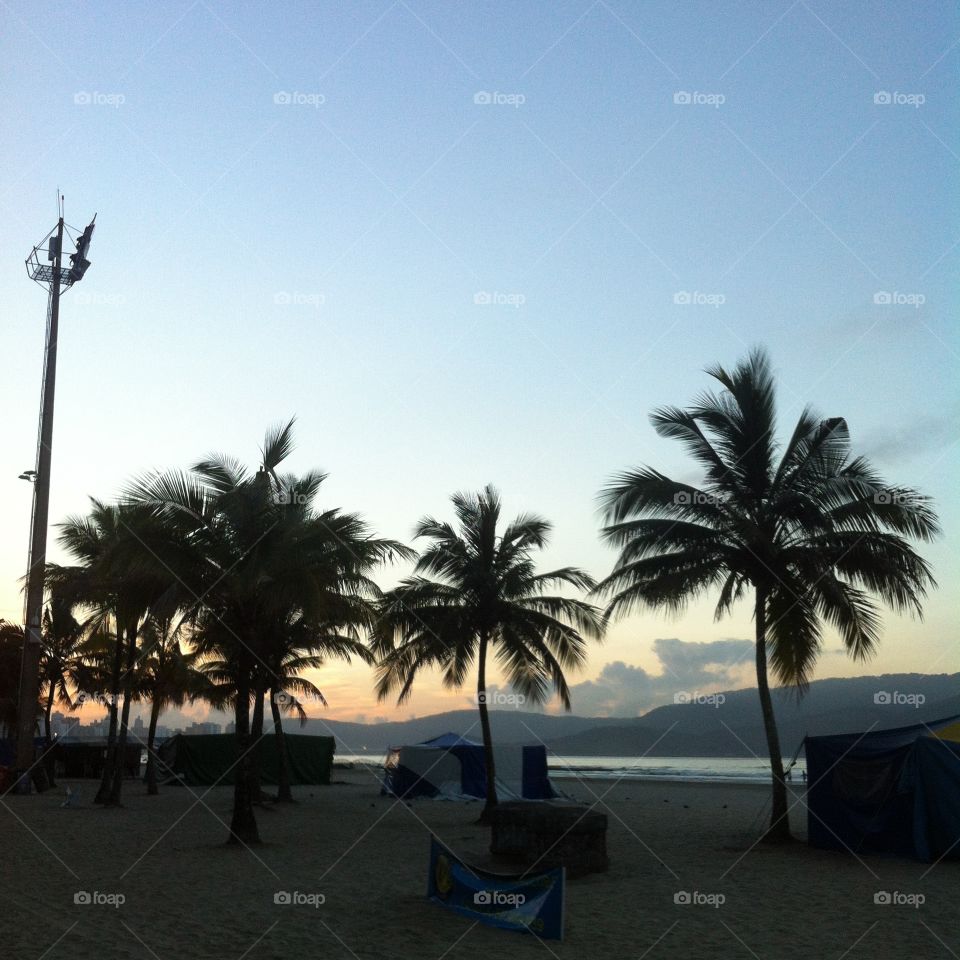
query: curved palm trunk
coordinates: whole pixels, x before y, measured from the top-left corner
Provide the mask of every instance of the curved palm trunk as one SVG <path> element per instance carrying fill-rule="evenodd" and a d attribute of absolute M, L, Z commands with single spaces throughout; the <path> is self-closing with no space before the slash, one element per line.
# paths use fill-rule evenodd
<path fill-rule="evenodd" d="M 160 712 L 160 701 L 156 694 L 152 700 L 148 734 L 146 779 L 148 795 L 157 795 L 159 791 L 157 781 L 157 760 L 155 750 L 155 741 L 156 729 Z"/>
<path fill-rule="evenodd" d="M 133 625 L 127 629 L 127 650 L 126 667 L 123 680 L 123 704 L 118 732 L 112 786 L 107 803 L 111 805 L 120 805 L 121 801 L 123 779 L 125 771 L 125 759 L 130 709 L 134 685 L 134 673 L 136 665 L 137 645 L 137 626 Z"/>
<path fill-rule="evenodd" d="M 94 799 L 95 803 L 106 803 L 109 798 L 116 756 L 117 716 L 117 701 L 119 697 L 121 678 L 123 643 L 122 634 L 118 625 L 115 645 L 111 679 L 110 702 L 108 706 L 109 723 L 106 755 L 99 789 Z"/>
<path fill-rule="evenodd" d="M 238 758 L 235 770 L 234 803 L 228 844 L 252 844 L 260 841 L 257 825 L 252 803 L 251 782 L 249 699 L 250 695 L 250 656 L 244 649 L 240 654 L 235 711 L 235 730 Z"/>
<path fill-rule="evenodd" d="M 279 762 L 279 779 L 277 800 L 281 802 L 293 802 L 290 780 L 289 759 L 287 752 L 280 708 L 275 699 L 273 687 L 270 691 L 270 702 L 274 728 L 275 741 Z"/>
<path fill-rule="evenodd" d="M 768 683 L 766 645 L 766 592 L 761 588 L 757 588 L 755 614 L 756 641 L 756 669 L 759 694 L 772 774 L 772 807 L 770 824 L 764 836 L 765 840 L 780 842 L 791 840 L 788 809 L 786 784 L 776 722 Z"/>
<path fill-rule="evenodd" d="M 491 732 L 486 699 L 485 669 L 488 638 L 484 634 L 480 640 L 478 659 L 478 679 L 477 692 L 485 760 L 486 778 L 486 801 L 479 820 L 480 823 L 491 823 L 494 809 L 498 803 L 496 790 L 494 757 Z"/>
<path fill-rule="evenodd" d="M 45 707 L 45 737 L 46 741 L 45 754 L 45 763 L 48 785 L 50 787 L 55 787 L 55 759 L 53 751 L 53 743 L 51 733 L 51 718 L 56 686 L 55 681 L 51 680 Z"/>

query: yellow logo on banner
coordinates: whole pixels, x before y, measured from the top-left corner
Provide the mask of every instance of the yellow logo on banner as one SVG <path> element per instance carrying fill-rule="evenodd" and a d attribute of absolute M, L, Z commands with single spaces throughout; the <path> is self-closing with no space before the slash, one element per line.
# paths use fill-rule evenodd
<path fill-rule="evenodd" d="M 437 891 L 444 900 L 452 890 L 454 884 L 449 862 L 447 857 L 441 854 L 437 858 L 435 868 L 435 879 Z"/>

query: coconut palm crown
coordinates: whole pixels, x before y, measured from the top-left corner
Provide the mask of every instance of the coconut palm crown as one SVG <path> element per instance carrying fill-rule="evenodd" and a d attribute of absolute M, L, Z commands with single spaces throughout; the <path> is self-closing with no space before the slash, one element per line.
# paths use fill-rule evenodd
<path fill-rule="evenodd" d="M 497 491 L 490 485 L 478 494 L 457 493 L 452 500 L 459 528 L 428 516 L 420 521 L 414 535 L 431 541 L 417 561 L 413 574 L 383 597 L 382 616 L 374 632 L 373 647 L 380 660 L 376 690 L 381 700 L 396 692 L 400 703 L 409 697 L 416 675 L 425 668 L 438 668 L 446 688 L 460 689 L 474 668 L 477 672 L 477 698 L 486 759 L 487 791 L 485 818 L 497 803 L 494 763 L 487 703 L 486 658 L 490 652 L 508 684 L 530 703 L 543 703 L 554 691 L 565 708 L 570 710 L 570 692 L 564 671 L 584 665 L 587 640 L 601 637 L 605 621 L 600 609 L 581 599 L 544 593 L 555 586 L 590 591 L 595 581 L 585 572 L 572 566 L 537 574 L 532 554 L 546 545 L 551 524 L 535 515 L 520 515 L 500 531 L 501 502 Z"/>
<path fill-rule="evenodd" d="M 934 584 L 928 563 L 913 550 L 910 540 L 929 541 L 939 533 L 938 521 L 926 499 L 910 488 L 887 483 L 863 457 L 853 456 L 847 422 L 839 417 L 823 419 L 805 408 L 782 449 L 776 439 L 774 380 L 767 354 L 757 349 L 730 372 L 717 365 L 706 371 L 723 389 L 702 394 L 690 408 L 664 407 L 650 417 L 658 435 L 680 441 L 704 473 L 700 486 L 677 481 L 647 466 L 620 473 L 601 493 L 605 541 L 620 551 L 614 569 L 597 590 L 608 599 L 607 614 L 619 617 L 647 607 L 677 612 L 709 590 L 720 591 L 714 615 L 718 619 L 751 594 L 755 627 L 756 672 L 773 777 L 773 804 L 768 839 L 790 837 L 784 773 L 768 683 L 768 664 L 778 682 L 806 689 L 823 643 L 825 624 L 835 629 L 849 655 L 863 661 L 876 651 L 880 636 L 879 603 L 920 616 L 925 591 Z"/>

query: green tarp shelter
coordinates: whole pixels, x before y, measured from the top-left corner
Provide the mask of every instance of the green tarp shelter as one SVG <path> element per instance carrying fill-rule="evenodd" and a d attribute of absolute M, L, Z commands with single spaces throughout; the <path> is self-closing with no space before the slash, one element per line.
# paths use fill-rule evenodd
<path fill-rule="evenodd" d="M 171 772 L 191 786 L 206 786 L 218 784 L 233 784 L 238 761 L 237 744 L 234 734 L 194 735 L 179 734 L 166 741 L 158 751 L 161 760 Z M 316 785 L 329 784 L 335 746 L 334 737 L 285 734 L 284 738 L 288 755 L 291 785 Z M 278 784 L 279 766 L 276 739 L 273 735 L 264 735 L 258 747 L 261 760 L 261 783 Z"/>

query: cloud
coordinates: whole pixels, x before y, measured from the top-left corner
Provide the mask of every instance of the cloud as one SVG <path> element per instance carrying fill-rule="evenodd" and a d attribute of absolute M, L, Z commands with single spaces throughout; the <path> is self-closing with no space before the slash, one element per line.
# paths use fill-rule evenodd
<path fill-rule="evenodd" d="M 677 693 L 703 694 L 747 686 L 752 682 L 754 645 L 751 640 L 727 639 L 709 642 L 690 642 L 670 637 L 654 640 L 653 649 L 660 663 L 661 672 L 654 674 L 641 667 L 618 661 L 607 663 L 596 678 L 572 686 L 571 690 L 574 712 L 586 716 L 634 716 L 644 713 L 657 706 L 673 702 Z"/>
<path fill-rule="evenodd" d="M 960 433 L 955 416 L 930 416 L 919 417 L 910 423 L 897 426 L 891 425 L 881 430 L 873 430 L 865 434 L 862 443 L 863 453 L 881 467 L 886 464 L 895 464 L 942 449 L 955 443 Z M 854 436 L 854 447 L 858 446 Z"/>

